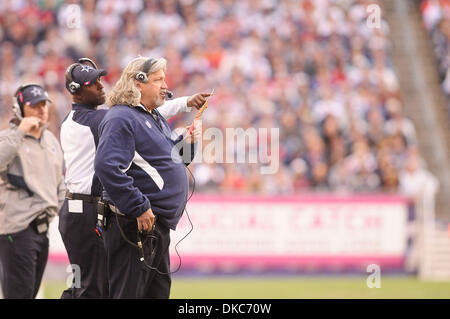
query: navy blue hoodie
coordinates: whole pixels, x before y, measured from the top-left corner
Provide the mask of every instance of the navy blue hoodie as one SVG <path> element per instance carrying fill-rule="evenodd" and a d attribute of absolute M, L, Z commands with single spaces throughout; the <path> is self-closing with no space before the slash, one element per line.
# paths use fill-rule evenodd
<path fill-rule="evenodd" d="M 99 126 L 99 133 L 100 137 L 95 160 L 95 170 L 106 192 L 103 199 L 111 201 L 124 215 L 137 218 L 150 208 L 160 219 L 168 227 L 175 230 L 177 223 L 181 217 L 186 204 L 188 193 L 188 181 L 185 164 L 180 154 L 180 146 L 183 142 L 178 143 L 171 139 L 171 131 L 166 121 L 158 112 L 153 111 L 159 116 L 155 119 L 143 106 L 132 107 L 120 105 L 116 105 L 109 110 Z M 194 151 L 192 147 L 189 162 L 193 160 Z"/>

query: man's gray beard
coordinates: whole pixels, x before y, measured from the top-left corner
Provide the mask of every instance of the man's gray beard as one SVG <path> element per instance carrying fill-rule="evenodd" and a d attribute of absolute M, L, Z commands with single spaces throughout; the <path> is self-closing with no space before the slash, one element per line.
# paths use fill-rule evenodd
<path fill-rule="evenodd" d="M 163 98 L 159 97 L 158 97 L 155 102 L 156 107 L 160 107 L 161 106 L 165 103 L 165 100 Z"/>

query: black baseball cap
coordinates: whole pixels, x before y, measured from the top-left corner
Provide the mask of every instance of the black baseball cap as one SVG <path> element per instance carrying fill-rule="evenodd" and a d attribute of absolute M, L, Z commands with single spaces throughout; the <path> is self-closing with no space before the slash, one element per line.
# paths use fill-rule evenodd
<path fill-rule="evenodd" d="M 66 76 L 66 88 L 71 92 L 69 86 L 72 81 L 82 86 L 86 86 L 90 85 L 96 81 L 99 77 L 107 75 L 107 71 L 103 69 L 97 69 L 85 64 L 77 64 L 70 72 L 70 66 L 66 72 L 72 73 L 68 76 Z"/>
<path fill-rule="evenodd" d="M 23 106 L 28 105 L 32 106 L 37 104 L 40 102 L 50 100 L 47 93 L 44 88 L 39 85 L 35 84 L 31 84 L 19 88 L 17 92 L 16 96 L 19 102 L 21 102 L 19 104 L 23 109 Z"/>

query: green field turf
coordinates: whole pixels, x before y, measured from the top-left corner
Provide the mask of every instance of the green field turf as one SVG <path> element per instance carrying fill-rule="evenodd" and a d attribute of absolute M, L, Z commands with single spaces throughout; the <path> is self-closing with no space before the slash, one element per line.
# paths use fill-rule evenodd
<path fill-rule="evenodd" d="M 207 277 L 197 278 L 175 277 L 172 284 L 171 299 L 218 299 L 222 298 L 227 299 L 238 298 L 261 299 L 265 298 L 270 299 L 284 298 L 289 299 L 302 299 L 306 298 L 317 299 L 341 298 L 348 299 L 374 298 L 378 299 L 417 298 L 423 298 L 450 299 L 450 282 L 423 282 L 411 277 L 396 277 L 386 276 L 381 278 L 381 288 L 368 288 L 366 284 L 366 277 L 361 276 L 343 277 L 309 277 L 305 276 L 297 277 L 230 277 Z M 59 298 L 66 286 L 61 282 L 45 282 L 43 288 L 43 298 Z"/>

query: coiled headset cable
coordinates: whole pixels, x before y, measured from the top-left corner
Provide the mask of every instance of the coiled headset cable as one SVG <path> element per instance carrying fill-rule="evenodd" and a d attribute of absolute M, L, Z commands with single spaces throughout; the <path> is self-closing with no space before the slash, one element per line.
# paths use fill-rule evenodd
<path fill-rule="evenodd" d="M 169 275 L 177 272 L 180 270 L 182 263 L 181 257 L 177 248 L 180 243 L 186 238 L 190 235 L 194 228 L 193 224 L 186 208 L 187 203 L 193 195 L 195 190 L 195 177 L 187 165 L 186 167 L 192 178 L 193 182 L 192 191 L 185 204 L 184 210 L 189 221 L 191 227 L 188 233 L 184 236 L 176 243 L 174 248 L 179 259 L 179 263 L 176 270 L 167 272 L 162 272 L 156 267 L 154 267 L 148 264 L 145 258 L 144 251 L 144 246 L 149 238 L 153 241 L 153 239 L 158 239 L 153 233 L 154 231 L 158 232 L 155 226 L 156 219 L 150 234 L 145 234 L 146 237 L 143 241 L 141 237 L 141 232 L 138 231 L 137 236 L 137 243 L 133 243 L 132 241 L 127 238 L 119 222 L 118 215 L 116 213 L 116 222 L 122 237 L 126 242 L 132 246 L 137 248 L 140 253 L 140 260 L 148 269 L 153 270 L 162 275 Z M 152 257 L 156 252 L 156 246 L 152 251 L 150 255 Z M 167 249 L 168 251 L 169 247 L 168 245 Z"/>

